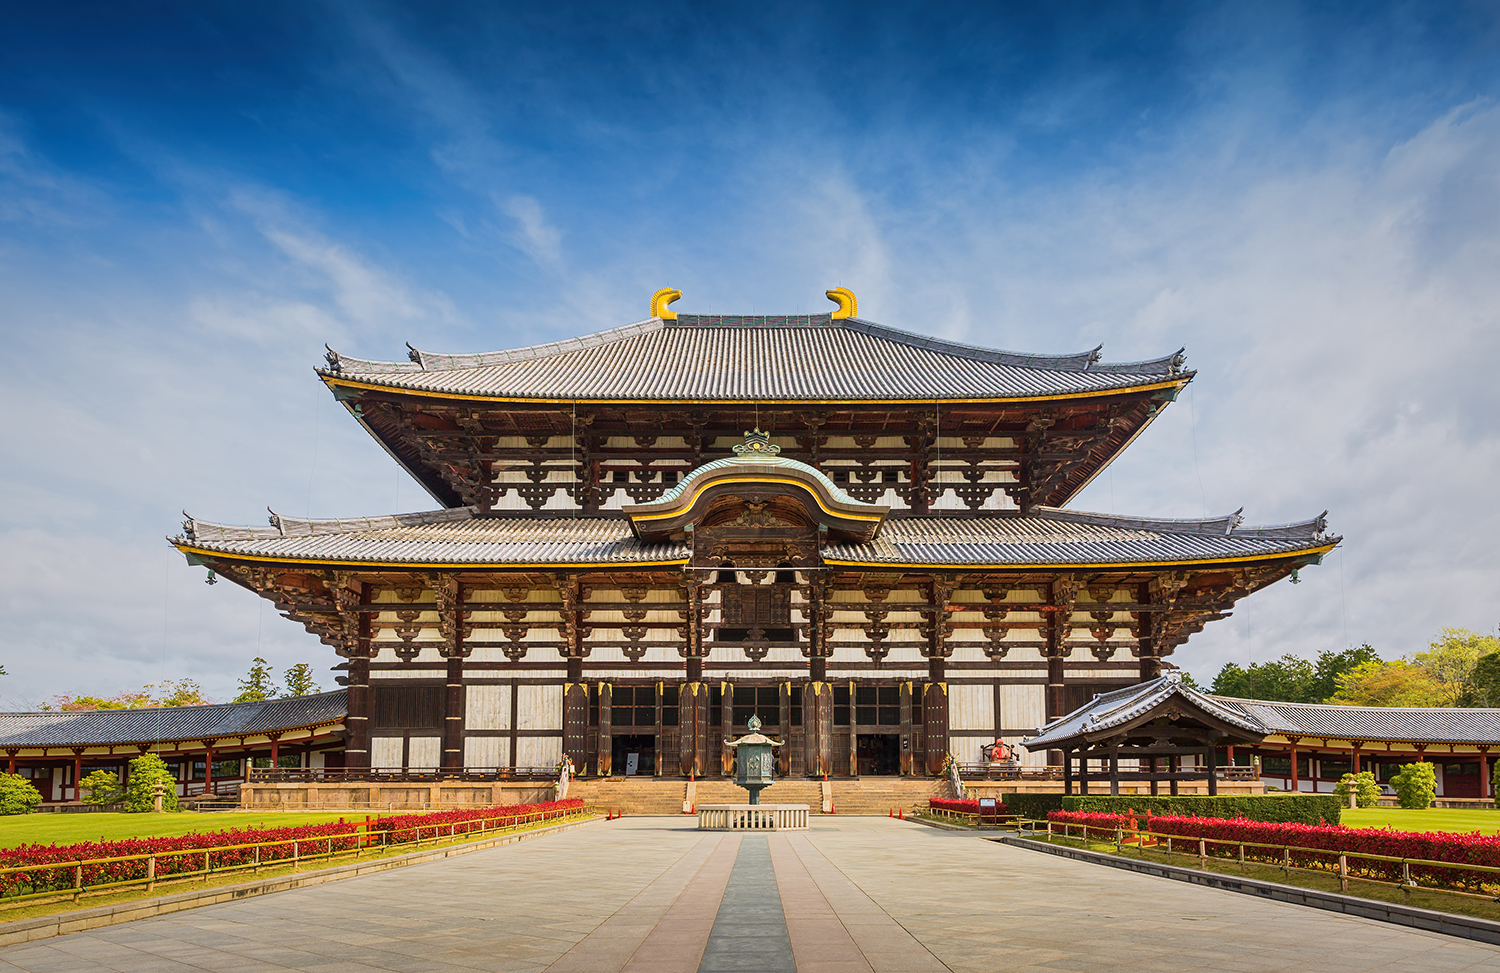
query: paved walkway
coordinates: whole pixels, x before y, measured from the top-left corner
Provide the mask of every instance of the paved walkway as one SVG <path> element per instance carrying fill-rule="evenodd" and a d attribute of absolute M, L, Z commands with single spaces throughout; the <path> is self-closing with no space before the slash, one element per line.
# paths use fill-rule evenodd
<path fill-rule="evenodd" d="M 745 837 L 698 833 L 682 818 L 629 818 L 439 862 L 0 950 L 0 972 L 231 973 L 296 970 L 324 973 L 449 973 L 530 971 L 564 973 L 993 973 L 997 971 L 1380 971 L 1386 973 L 1500 970 L 1500 948 L 1075 862 L 884 818 L 816 818 L 811 832 Z"/>

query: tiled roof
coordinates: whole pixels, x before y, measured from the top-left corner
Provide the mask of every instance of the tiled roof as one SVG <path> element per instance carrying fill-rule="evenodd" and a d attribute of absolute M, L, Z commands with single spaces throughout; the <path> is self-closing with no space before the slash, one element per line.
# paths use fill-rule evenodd
<path fill-rule="evenodd" d="M 548 565 L 682 561 L 689 556 L 689 548 L 678 544 L 645 544 L 634 537 L 628 521 L 616 518 L 562 516 L 552 519 L 495 516 L 478 518 L 473 508 L 464 507 L 434 512 L 339 520 L 307 520 L 273 516 L 276 526 L 262 528 L 228 527 L 188 518 L 178 543 L 232 555 L 337 561 L 372 561 L 396 563 L 519 564 Z"/>
<path fill-rule="evenodd" d="M 50 713 L 0 713 L 0 747 L 52 747 L 139 743 L 149 741 L 173 741 L 260 734 L 337 722 L 346 716 L 345 690 L 307 696 L 251 702 L 182 707 Z"/>
<path fill-rule="evenodd" d="M 176 544 L 229 555 L 331 561 L 431 564 L 499 564 L 564 565 L 687 561 L 689 546 L 673 543 L 646 543 L 636 539 L 625 519 L 588 516 L 543 519 L 497 515 L 478 517 L 470 507 L 437 512 L 342 520 L 302 520 L 278 516 L 275 527 L 229 527 L 189 518 Z M 944 518 L 940 516 L 887 520 L 879 537 L 867 544 L 830 545 L 822 552 L 826 560 L 861 564 L 1024 565 L 1030 564 L 1163 563 L 1288 554 L 1336 543 L 1339 538 L 1326 535 L 1322 519 L 1285 527 L 1225 529 L 1232 517 L 1206 521 L 1146 520 L 1041 508 L 1036 515 L 1025 517 Z"/>
<path fill-rule="evenodd" d="M 1031 751 L 1045 750 L 1084 734 L 1094 733 L 1129 723 L 1175 696 L 1207 714 L 1257 737 L 1264 736 L 1267 732 L 1258 722 L 1215 698 L 1184 685 L 1176 673 L 1169 673 L 1160 678 L 1095 696 L 1089 703 L 1038 730 L 1038 736 L 1022 742 Z"/>
<path fill-rule="evenodd" d="M 1500 744 L 1500 709 L 1454 708 L 1384 708 L 1262 701 L 1223 697 L 1214 698 L 1223 705 L 1243 713 L 1266 727 L 1269 733 L 1371 741 Z"/>
<path fill-rule="evenodd" d="M 1027 517 L 946 518 L 939 516 L 888 520 L 878 537 L 866 545 L 833 545 L 823 551 L 825 560 L 899 564 L 1071 564 L 1193 561 L 1278 555 L 1307 550 L 1337 542 L 1339 537 L 1326 535 L 1324 518 L 1278 527 L 1246 528 L 1237 526 L 1238 515 L 1207 520 L 1153 520 L 1041 507 Z"/>
<path fill-rule="evenodd" d="M 833 320 L 827 315 L 785 316 L 715 316 L 682 314 L 674 321 L 654 319 L 566 341 L 486 354 L 440 355 L 411 349 L 411 362 L 383 362 L 355 359 L 330 351 L 323 375 L 409 390 L 523 399 L 827 401 L 831 400 L 930 400 L 936 398 L 1010 398 L 1130 389 L 1182 376 L 1182 353 L 1146 362 L 1101 364 L 1097 351 L 1061 356 L 1028 355 L 980 348 L 908 333 L 858 319 Z"/>

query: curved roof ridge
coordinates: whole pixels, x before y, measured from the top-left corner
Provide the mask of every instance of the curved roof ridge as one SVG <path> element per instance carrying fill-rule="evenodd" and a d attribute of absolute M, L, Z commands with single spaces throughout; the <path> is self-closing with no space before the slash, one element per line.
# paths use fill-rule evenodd
<path fill-rule="evenodd" d="M 362 517 L 313 519 L 282 516 L 268 508 L 270 526 L 227 525 L 199 519 L 184 513 L 183 536 L 189 541 L 243 541 L 285 537 L 310 536 L 397 528 L 471 520 L 476 512 L 474 507 L 465 506 L 438 510 Z"/>
<path fill-rule="evenodd" d="M 1316 709 L 1332 709 L 1337 711 L 1360 712 L 1383 712 L 1409 714 L 1434 713 L 1480 713 L 1500 715 L 1500 707 L 1422 707 L 1366 706 L 1351 705 L 1329 702 L 1313 702 L 1266 700 L 1208 694 L 1214 699 L 1224 702 L 1268 706 Z"/>
<path fill-rule="evenodd" d="M 1231 514 L 1208 518 L 1156 518 L 1083 511 L 1053 507 L 1037 507 L 1037 514 L 1048 519 L 1092 525 L 1205 536 L 1228 536 L 1274 540 L 1305 541 L 1340 541 L 1342 536 L 1327 534 L 1327 511 L 1309 520 L 1281 525 L 1243 526 L 1243 507 Z"/>
<path fill-rule="evenodd" d="M 990 363 L 1058 371 L 1088 371 L 1099 359 L 1102 345 L 1085 352 L 1055 355 L 1013 352 L 976 346 L 918 334 L 894 328 L 859 318 L 842 319 L 841 325 L 846 329 L 936 353 Z"/>
<path fill-rule="evenodd" d="M 346 369 L 370 373 L 391 373 L 439 371 L 531 360 L 592 348 L 659 330 L 667 324 L 661 318 L 651 318 L 615 328 L 562 340 L 525 346 L 519 348 L 476 353 L 448 354 L 422 351 L 408 344 L 410 362 L 392 362 L 361 359 L 341 355 L 329 348 L 328 367 L 317 371 L 326 374 L 337 374 Z"/>

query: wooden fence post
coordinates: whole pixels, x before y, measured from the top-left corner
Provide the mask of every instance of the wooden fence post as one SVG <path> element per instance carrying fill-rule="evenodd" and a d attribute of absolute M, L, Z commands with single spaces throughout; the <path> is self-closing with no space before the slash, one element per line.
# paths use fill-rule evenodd
<path fill-rule="evenodd" d="M 1201 869 L 1206 869 L 1206 844 L 1204 839 L 1200 838 L 1198 842 L 1199 864 Z"/>
<path fill-rule="evenodd" d="M 1348 875 L 1347 854 L 1339 854 L 1339 879 L 1341 892 L 1348 893 Z"/>
<path fill-rule="evenodd" d="M 148 886 L 147 891 L 150 892 L 154 890 L 156 874 L 156 856 L 153 854 L 148 857 L 147 874 L 147 882 Z"/>

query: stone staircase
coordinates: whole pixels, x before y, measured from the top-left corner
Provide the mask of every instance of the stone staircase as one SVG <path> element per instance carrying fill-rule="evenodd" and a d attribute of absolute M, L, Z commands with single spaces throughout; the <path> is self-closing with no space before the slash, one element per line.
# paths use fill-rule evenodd
<path fill-rule="evenodd" d="M 681 815 L 688 783 L 683 780 L 622 777 L 604 779 L 571 781 L 568 793 L 570 797 L 580 797 L 588 804 L 597 806 L 604 810 L 616 810 L 635 815 Z"/>
<path fill-rule="evenodd" d="M 820 782 L 806 779 L 782 779 L 760 792 L 760 802 L 764 804 L 806 804 L 814 815 L 818 813 L 823 803 L 823 795 Z M 696 781 L 694 788 L 693 803 L 698 805 L 715 804 L 743 804 L 748 802 L 748 792 L 729 781 L 721 779 Z"/>
<path fill-rule="evenodd" d="M 925 806 L 929 798 L 949 796 L 949 788 L 945 779 L 935 778 L 867 777 L 857 780 L 831 780 L 834 814 L 887 814 L 893 809 L 904 809 L 908 813 L 916 806 Z"/>
<path fill-rule="evenodd" d="M 833 812 L 840 814 L 886 815 L 894 808 L 910 809 L 925 805 L 929 797 L 948 795 L 946 780 L 932 778 L 867 777 L 857 780 L 833 780 L 828 782 L 806 779 L 782 779 L 760 793 L 763 804 L 807 804 L 813 814 Z M 726 779 L 716 778 L 689 782 L 679 779 L 658 779 L 646 777 L 619 777 L 601 780 L 574 780 L 568 793 L 604 810 L 618 810 L 631 815 L 682 815 L 686 807 L 708 804 L 744 804 L 748 799 L 746 791 Z"/>

